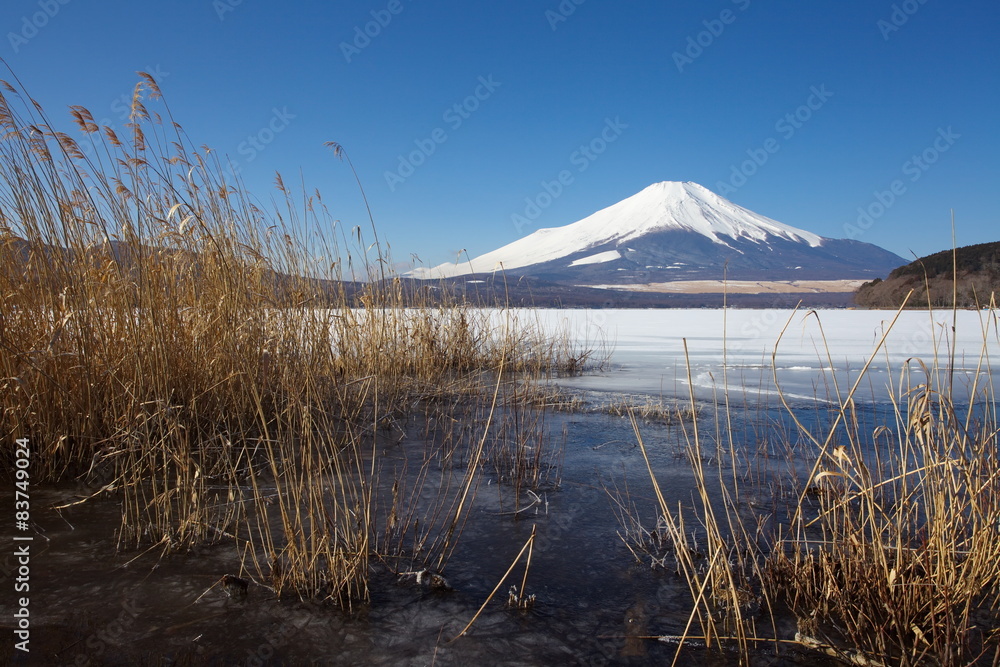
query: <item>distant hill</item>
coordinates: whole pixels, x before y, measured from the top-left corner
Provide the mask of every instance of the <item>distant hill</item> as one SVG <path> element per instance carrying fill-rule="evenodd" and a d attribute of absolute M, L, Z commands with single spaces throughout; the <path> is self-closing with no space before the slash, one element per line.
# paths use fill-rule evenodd
<path fill-rule="evenodd" d="M 991 296 L 1000 289 L 1000 242 L 992 242 L 943 251 L 919 259 L 893 270 L 885 280 L 877 279 L 863 284 L 855 294 L 855 304 L 870 308 L 898 308 L 909 291 L 915 291 L 908 304 L 911 307 L 951 307 L 953 303 L 955 278 L 957 271 L 958 295 L 958 306 L 964 308 L 985 306 L 990 304 Z"/>

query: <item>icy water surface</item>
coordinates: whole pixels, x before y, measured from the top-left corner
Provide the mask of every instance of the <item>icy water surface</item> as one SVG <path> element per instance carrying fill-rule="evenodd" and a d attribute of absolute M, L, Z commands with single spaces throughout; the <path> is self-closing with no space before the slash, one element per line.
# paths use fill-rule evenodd
<path fill-rule="evenodd" d="M 699 398 L 709 399 L 726 387 L 740 396 L 775 401 L 779 389 L 792 401 L 832 400 L 846 395 L 871 357 L 873 361 L 855 396 L 868 401 L 883 402 L 900 386 L 901 373 L 908 369 L 917 383 L 924 381 L 921 362 L 930 369 L 937 359 L 944 368 L 954 354 L 956 399 L 966 399 L 971 389 L 997 377 L 989 363 L 1000 351 L 995 314 L 988 311 L 905 311 L 890 329 L 896 311 L 846 310 L 798 311 L 787 309 L 753 310 L 683 309 L 679 310 L 540 310 L 536 315 L 544 328 L 551 331 L 565 330 L 577 343 L 606 343 L 611 352 L 609 368 L 603 373 L 582 377 L 564 384 L 571 387 L 687 397 L 691 385 Z M 877 348 L 885 333 L 885 345 Z"/>
<path fill-rule="evenodd" d="M 702 411 L 700 422 L 705 440 L 727 442 L 730 432 L 740 452 L 740 475 L 780 454 L 791 425 L 776 396 L 770 361 L 775 339 L 791 318 L 778 354 L 778 381 L 806 425 L 820 425 L 830 416 L 814 397 L 842 396 L 867 359 L 892 313 L 833 310 L 819 313 L 827 341 L 821 347 L 816 317 L 789 311 L 731 311 L 727 316 L 727 365 L 722 363 L 723 312 L 699 311 L 541 311 L 537 315 L 545 327 L 567 326 L 575 340 L 613 343 L 610 364 L 602 372 L 557 380 L 562 390 L 583 398 L 584 410 L 548 415 L 548 447 L 562 447 L 562 465 L 533 499 L 486 473 L 464 533 L 442 573 L 453 590 L 437 591 L 395 574 L 419 564 L 372 562 L 369 602 L 347 613 L 327 604 L 277 600 L 267 588 L 250 584 L 246 597 L 229 595 L 217 583 L 224 574 L 241 572 L 239 558 L 230 545 L 208 546 L 161 558 L 157 551 L 116 553 L 114 531 L 121 511 L 114 500 L 95 500 L 56 512 L 50 508 L 92 493 L 92 488 L 33 489 L 32 630 L 31 655 L 14 653 L 8 640 L 0 647 L 0 662 L 47 665 L 158 664 L 448 665 L 669 664 L 679 647 L 645 637 L 682 634 L 690 616 L 690 591 L 672 567 L 651 568 L 652 556 L 640 552 L 639 561 L 624 544 L 610 494 L 625 489 L 647 529 L 655 524 L 655 502 L 645 463 L 628 420 L 595 412 L 626 395 L 681 401 L 693 389 Z M 950 314 L 905 313 L 864 389 L 871 402 L 860 407 L 861 418 L 875 421 L 900 368 L 913 358 L 932 355 L 932 340 L 952 339 Z M 640 425 L 653 467 L 670 505 L 692 505 L 694 487 L 684 448 L 689 439 L 681 427 L 654 420 Z M 534 529 L 538 531 L 525 593 L 537 596 L 534 607 L 524 612 L 504 606 L 510 582 L 520 583 L 524 566 L 518 566 L 466 636 L 455 637 L 486 600 Z M 977 368 L 984 338 L 985 314 L 959 312 L 956 387 L 991 376 Z M 753 665 L 823 665 L 827 659 L 787 645 L 781 652 L 762 644 Z M 738 655 L 693 644 L 684 647 L 681 660 L 690 665 L 739 665 Z M 401 442 L 385 454 L 389 462 L 422 457 L 421 429 L 411 424 Z M 726 422 L 707 400 L 717 396 L 726 381 L 732 391 L 734 420 Z M 0 558 L 0 576 L 9 592 L 15 570 L 8 541 Z M 746 490 L 767 506 L 770 478 L 763 473 Z M 3 632 L 12 631 L 12 594 L 0 596 Z M 795 636 L 792 619 L 776 619 L 779 636 Z M 986 332 L 986 351 L 996 354 L 995 329 Z M 4 490 L 0 503 L 12 507 L 11 492 Z M 691 384 L 683 350 L 687 340 Z"/>
<path fill-rule="evenodd" d="M 277 600 L 268 589 L 251 584 L 244 599 L 229 596 L 217 582 L 223 574 L 239 572 L 238 557 L 229 545 L 199 547 L 187 554 L 160 557 L 158 551 L 115 553 L 113 530 L 121 516 L 118 504 L 110 500 L 93 501 L 59 511 L 40 509 L 77 499 L 86 489 L 35 489 L 37 529 L 32 564 L 32 654 L 26 659 L 23 654 L 0 656 L 20 664 L 100 665 L 171 664 L 435 665 L 661 664 L 671 661 L 678 646 L 642 637 L 681 633 L 688 620 L 691 593 L 672 569 L 652 569 L 648 558 L 639 563 L 617 535 L 621 530 L 604 487 L 627 482 L 641 517 L 651 525 L 655 520 L 654 501 L 641 455 L 628 420 L 597 414 L 559 414 L 551 416 L 549 428 L 565 451 L 558 488 L 539 491 L 541 502 L 514 517 L 511 489 L 487 475 L 459 547 L 442 572 L 453 590 L 440 592 L 396 576 L 387 566 L 373 562 L 370 602 L 347 613 L 330 605 Z M 642 430 L 668 502 L 690 504 L 692 486 L 686 462 L 680 454 L 683 437 L 676 427 L 649 423 Z M 517 611 L 503 606 L 509 587 L 506 583 L 466 636 L 454 639 L 491 592 L 535 527 L 537 535 L 525 593 L 537 596 L 533 609 Z M 738 665 L 735 653 L 710 651 L 694 643 L 683 650 L 689 665 Z M 816 657 L 785 650 L 780 658 L 762 649 L 756 664 L 779 665 L 815 664 Z M 11 561 L 3 563 L 4 580 L 10 583 Z M 11 614 L 5 595 L 3 615 L 7 628 Z M 520 584 L 524 568 L 518 567 L 510 580 Z M 419 448 L 422 443 L 404 441 L 399 448 Z M 531 497 L 523 491 L 522 506 L 531 506 Z"/>

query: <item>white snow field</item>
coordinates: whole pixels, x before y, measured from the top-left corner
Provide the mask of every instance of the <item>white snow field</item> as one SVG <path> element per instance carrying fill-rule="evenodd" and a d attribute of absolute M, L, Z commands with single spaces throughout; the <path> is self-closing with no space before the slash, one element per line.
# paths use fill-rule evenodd
<path fill-rule="evenodd" d="M 691 379 L 697 398 L 708 398 L 727 385 L 742 398 L 776 399 L 775 374 L 780 389 L 788 400 L 834 399 L 836 387 L 843 398 L 873 353 L 896 312 L 890 311 L 844 310 L 799 311 L 775 310 L 666 309 L 662 310 L 544 310 L 520 312 L 521 319 L 535 318 L 548 332 L 567 331 L 579 345 L 607 344 L 611 352 L 609 368 L 599 373 L 557 380 L 561 386 L 585 390 L 646 393 L 686 398 L 690 389 L 684 347 L 686 339 Z M 908 368 L 910 375 L 904 386 L 912 387 L 927 381 L 920 362 L 932 369 L 936 353 L 940 367 L 947 369 L 954 345 L 954 383 L 956 400 L 965 400 L 972 388 L 989 386 L 996 374 L 989 364 L 1000 355 L 996 313 L 985 311 L 908 311 L 900 314 L 854 397 L 859 401 L 886 401 L 898 392 L 902 372 Z M 951 382 L 949 373 L 942 371 L 935 379 L 943 383 Z"/>
<path fill-rule="evenodd" d="M 571 262 L 569 266 L 576 266 L 601 263 L 621 258 L 621 253 L 616 250 L 611 250 L 588 256 Z"/>

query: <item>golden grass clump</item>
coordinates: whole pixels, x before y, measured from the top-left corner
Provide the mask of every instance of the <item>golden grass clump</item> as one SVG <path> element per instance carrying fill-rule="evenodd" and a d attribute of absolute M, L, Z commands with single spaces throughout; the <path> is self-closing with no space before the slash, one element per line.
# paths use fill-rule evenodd
<path fill-rule="evenodd" d="M 666 562 L 650 539 L 666 540 L 677 569 L 690 587 L 693 605 L 688 626 L 680 636 L 663 637 L 679 644 L 694 638 L 712 645 L 737 644 L 745 658 L 768 644 L 794 643 L 858 665 L 945 665 L 996 664 L 1000 657 L 1000 464 L 995 396 L 989 377 L 988 343 L 995 334 L 995 310 L 983 314 L 983 347 L 966 399 L 957 405 L 953 357 L 936 356 L 930 367 L 911 359 L 901 371 L 887 419 L 871 427 L 859 413 L 858 390 L 896 320 L 892 322 L 864 368 L 844 394 L 833 376 L 835 410 L 826 425 L 805 425 L 780 395 L 797 432 L 787 433 L 786 460 L 766 460 L 744 467 L 728 426 L 735 419 L 727 400 L 717 406 L 718 419 L 728 423 L 709 444 L 696 419 L 685 422 L 690 460 L 697 481 L 694 503 L 687 506 L 668 506 L 650 466 L 649 471 L 659 503 L 657 530 L 643 530 L 626 492 L 613 494 L 626 542 L 637 556 L 654 555 L 654 565 Z M 793 637 L 778 629 L 789 612 L 798 622 Z M 715 469 L 704 465 L 703 449 L 714 451 Z M 790 483 L 798 490 L 790 494 L 780 490 Z M 647 452 L 633 417 L 641 449 Z"/>
<path fill-rule="evenodd" d="M 30 437 L 35 482 L 81 479 L 95 486 L 93 495 L 113 495 L 122 501 L 121 548 L 152 542 L 179 548 L 205 541 L 236 541 L 248 569 L 280 593 L 321 594 L 346 603 L 366 596 L 368 558 L 393 556 L 383 551 L 420 518 L 419 492 L 398 493 L 403 482 L 380 479 L 382 446 L 394 424 L 451 402 L 452 410 L 475 409 L 480 417 L 518 396 L 509 394 L 521 379 L 574 363 L 584 354 L 554 342 L 508 309 L 480 310 L 412 289 L 407 281 L 384 273 L 389 259 L 377 241 L 368 248 L 360 226 L 345 232 L 329 213 L 319 193 L 294 195 L 277 176 L 280 206 L 270 213 L 258 206 L 213 150 L 194 148 L 173 118 L 153 78 L 140 72 L 126 132 L 99 126 L 84 107 L 70 107 L 73 120 L 95 149 L 85 153 L 73 137 L 54 129 L 48 117 L 20 86 L 4 82 L 0 104 L 0 430 L 13 437 Z M 473 498 L 481 466 L 471 466 L 463 483 L 443 486 L 434 508 L 439 536 L 434 554 L 416 551 L 409 556 L 443 565 Z M 479 461 L 491 420 L 481 418 L 461 439 L 465 460 Z M 412 545 L 430 544 L 426 534 Z"/>

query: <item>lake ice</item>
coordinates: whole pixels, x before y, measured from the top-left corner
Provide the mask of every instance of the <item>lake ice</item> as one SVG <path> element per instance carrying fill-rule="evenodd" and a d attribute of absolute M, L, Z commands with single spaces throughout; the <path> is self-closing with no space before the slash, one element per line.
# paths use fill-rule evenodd
<path fill-rule="evenodd" d="M 611 361 L 603 372 L 572 378 L 560 378 L 559 384 L 569 389 L 640 393 L 686 398 L 689 394 L 684 345 L 686 340 L 692 382 L 697 398 L 708 398 L 725 386 L 749 397 L 775 398 L 775 379 L 788 400 L 828 399 L 835 395 L 834 383 L 844 397 L 896 316 L 896 311 L 856 310 L 793 311 L 788 309 L 564 310 L 549 309 L 523 313 L 550 331 L 566 330 L 579 345 L 607 345 Z M 918 362 L 932 368 L 937 354 L 941 367 L 946 367 L 954 346 L 956 399 L 964 399 L 978 376 L 980 385 L 990 376 L 990 360 L 1000 352 L 996 314 L 990 311 L 903 311 L 888 333 L 855 397 L 859 400 L 885 401 L 899 387 L 902 371 L 910 369 L 910 387 L 927 381 Z M 948 373 L 941 373 L 940 380 L 947 381 Z"/>

